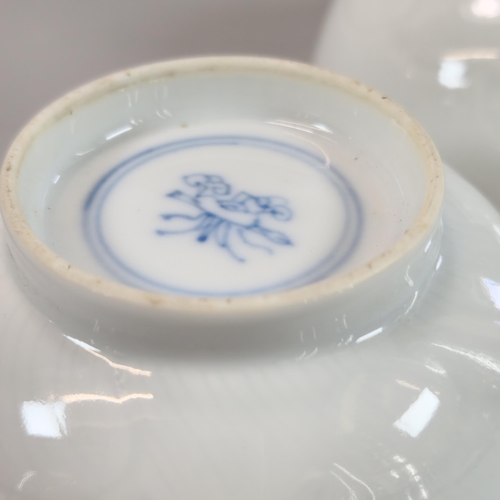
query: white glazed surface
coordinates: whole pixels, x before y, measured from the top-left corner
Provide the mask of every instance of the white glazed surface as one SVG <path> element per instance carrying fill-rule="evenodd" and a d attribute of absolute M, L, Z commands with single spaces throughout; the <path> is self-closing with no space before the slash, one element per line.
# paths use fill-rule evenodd
<path fill-rule="evenodd" d="M 214 296 L 261 292 L 307 284 L 334 272 L 346 272 L 366 263 L 391 246 L 407 229 L 418 213 L 419 178 L 395 174 L 381 161 L 372 160 L 328 140 L 328 135 L 318 136 L 278 124 L 223 121 L 180 131 L 163 129 L 123 140 L 83 163 L 82 168 L 55 176 L 56 183 L 46 197 L 42 238 L 59 254 L 81 269 L 154 291 Z M 186 144 L 202 145 L 155 157 L 119 178 L 120 170 L 103 185 L 99 182 L 112 168 L 140 152 L 154 148 L 174 149 Z M 229 211 L 216 204 L 244 197 L 240 205 L 245 211 Z M 208 213 L 220 216 L 218 229 L 202 227 Z M 276 217 L 256 205 L 266 195 L 277 212 Z M 246 229 L 258 220 L 259 230 L 274 231 L 269 238 Z M 82 210 L 90 193 L 95 198 L 85 212 L 85 231 L 82 231 Z M 115 266 L 118 260 L 144 278 L 137 278 Z M 217 241 L 227 231 L 226 242 Z M 193 198 L 202 189 L 202 196 Z M 98 237 L 106 240 L 105 247 Z"/>
<path fill-rule="evenodd" d="M 491 500 L 500 488 L 498 476 L 500 416 L 499 392 L 500 376 L 500 215 L 454 172 L 448 170 L 442 246 L 431 288 L 418 307 L 409 312 L 395 330 L 327 347 L 315 343 L 313 324 L 302 333 L 307 337 L 302 355 L 291 357 L 277 353 L 267 355 L 200 359 L 152 351 L 134 354 L 106 344 L 100 336 L 100 323 L 94 323 L 88 344 L 76 339 L 79 333 L 59 326 L 35 309 L 14 279 L 14 268 L 1 230 L 0 293 L 0 492 L 8 499 L 129 499 L 148 498 L 244 500 L 375 499 Z"/>
<path fill-rule="evenodd" d="M 361 0 L 336 0 L 332 3 L 316 48 L 315 63 L 368 83 L 398 101 L 420 121 L 435 142 L 443 159 L 452 165 L 500 207 L 500 119 L 500 99 L 498 89 L 500 78 L 500 0 L 379 0 L 368 2 Z"/>

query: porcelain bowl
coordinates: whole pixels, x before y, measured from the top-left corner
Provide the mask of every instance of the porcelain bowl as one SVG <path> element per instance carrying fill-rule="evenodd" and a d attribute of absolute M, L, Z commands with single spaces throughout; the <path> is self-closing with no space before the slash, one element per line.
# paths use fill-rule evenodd
<path fill-rule="evenodd" d="M 498 145 L 500 101 L 497 90 L 500 74 L 500 3 L 496 0 L 450 0 L 417 2 L 413 0 L 378 0 L 367 5 L 363 0 L 341 1 L 332 2 L 317 44 L 314 59 L 315 64 L 340 72 L 373 85 L 406 107 L 423 125 L 436 143 L 442 157 L 477 187 L 499 208 L 500 204 L 500 150 Z"/>
<path fill-rule="evenodd" d="M 303 331 L 312 324 L 319 344 L 339 343 L 347 327 L 330 328 L 342 315 L 355 339 L 391 324 L 417 301 L 416 290 L 424 289 L 438 256 L 440 233 L 439 224 L 444 186 L 439 156 L 423 130 L 401 108 L 373 90 L 338 75 L 296 63 L 247 58 L 208 58 L 162 63 L 123 72 L 87 85 L 53 104 L 32 121 L 13 144 L 1 176 L 2 210 L 10 238 L 10 250 L 34 297 L 53 319 L 81 332 L 76 336 L 88 343 L 94 339 L 93 324 L 98 321 L 100 339 L 114 345 L 131 342 L 146 348 L 207 349 L 288 349 L 302 353 Z M 411 286 L 404 278 L 411 268 L 414 276 Z M 272 197 L 265 200 L 252 195 L 259 191 Z M 244 191 L 229 192 L 235 185 Z"/>
<path fill-rule="evenodd" d="M 359 83 L 320 69 L 289 62 L 248 58 L 211 58 L 163 63 L 127 71 L 96 81 L 62 98 L 33 119 L 14 142 L 0 174 L 1 207 L 6 230 L 0 233 L 0 398 L 0 492 L 7 498 L 67 498 L 284 499 L 491 499 L 500 488 L 496 471 L 499 465 L 500 287 L 500 216 L 485 199 L 447 166 L 444 172 L 432 142 L 418 124 L 389 98 Z M 138 257 L 140 227 L 150 228 L 151 245 L 186 245 L 184 275 L 194 284 L 191 270 L 208 255 L 224 269 L 238 269 L 239 257 L 256 270 L 235 280 L 268 280 L 274 271 L 295 272 L 294 264 L 284 266 L 286 251 L 300 251 L 301 234 L 313 234 L 312 252 L 336 235 L 348 257 L 321 276 L 263 293 L 220 294 L 221 285 L 231 284 L 227 273 L 213 286 L 214 296 L 157 290 L 158 280 L 177 276 L 159 268 L 155 286 L 143 283 L 150 261 Z M 244 231 L 274 234 L 269 253 L 239 238 L 235 247 L 196 226 L 173 230 L 170 222 L 205 216 L 207 212 Z M 134 229 L 127 245 L 137 273 L 118 274 L 106 251 L 85 235 L 99 234 L 118 253 L 124 227 Z M 218 140 L 202 153 L 183 150 L 163 164 L 165 184 L 158 182 L 154 166 L 183 141 L 200 148 L 200 137 Z M 128 212 L 146 185 L 148 195 L 141 205 L 154 222 L 148 227 L 143 214 Z M 301 225 L 297 215 L 318 203 L 324 210 Z M 242 140 L 241 115 L 254 119 L 253 135 Z M 101 199 L 102 223 L 93 227 L 95 211 L 85 209 Z M 167 202 L 183 208 L 194 200 L 196 213 L 163 209 Z M 323 181 L 301 201 L 302 188 L 318 176 Z M 286 169 L 300 172 L 300 179 L 275 174 L 286 159 Z M 126 212 L 105 223 L 114 206 Z M 241 214 L 259 214 L 251 223 L 242 223 Z M 273 143 L 273 150 L 261 148 L 263 138 Z M 220 172 L 227 157 L 235 167 Z M 202 170 L 185 174 L 194 161 Z M 252 184 L 261 164 L 267 170 Z M 118 196 L 125 185 L 127 197 Z"/>

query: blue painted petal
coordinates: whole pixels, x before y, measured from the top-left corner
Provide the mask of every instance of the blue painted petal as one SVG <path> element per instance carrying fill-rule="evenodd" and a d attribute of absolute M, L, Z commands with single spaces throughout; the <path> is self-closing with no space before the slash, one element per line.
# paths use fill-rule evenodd
<path fill-rule="evenodd" d="M 208 184 L 210 181 L 210 176 L 203 174 L 190 174 L 192 175 L 187 175 L 183 177 L 184 182 L 189 186 L 196 187 Z"/>
<path fill-rule="evenodd" d="M 233 196 L 232 200 L 239 203 L 243 203 L 250 198 L 252 198 L 253 197 L 249 194 L 243 191 L 240 192 Z"/>
<path fill-rule="evenodd" d="M 207 175 L 209 182 L 214 184 L 219 183 L 224 183 L 224 180 L 222 176 L 218 175 Z"/>
<path fill-rule="evenodd" d="M 258 204 L 261 208 L 265 210 L 270 208 L 271 204 L 271 198 L 266 196 L 262 196 L 256 198 Z"/>
<path fill-rule="evenodd" d="M 214 196 L 220 196 L 229 194 L 231 190 L 231 186 L 224 182 L 222 177 L 218 175 L 209 175 L 209 186 L 208 186 L 210 193 Z"/>
<path fill-rule="evenodd" d="M 249 195 L 246 193 L 240 193 L 245 195 L 245 197 L 242 196 L 238 198 L 238 201 L 244 205 L 244 212 L 249 213 L 255 214 L 262 213 L 263 210 L 259 203 L 259 199 L 257 197 Z"/>
<path fill-rule="evenodd" d="M 236 212 L 236 211 L 240 212 L 244 212 L 246 211 L 244 205 L 241 204 L 232 200 L 217 200 L 217 202 L 221 208 L 222 208 L 229 211 Z"/>
<path fill-rule="evenodd" d="M 268 213 L 274 217 L 272 218 L 274 218 L 281 221 L 287 221 L 291 219 L 293 214 L 291 210 L 287 207 L 282 205 L 276 205 L 278 206 L 273 206 L 269 211 Z"/>

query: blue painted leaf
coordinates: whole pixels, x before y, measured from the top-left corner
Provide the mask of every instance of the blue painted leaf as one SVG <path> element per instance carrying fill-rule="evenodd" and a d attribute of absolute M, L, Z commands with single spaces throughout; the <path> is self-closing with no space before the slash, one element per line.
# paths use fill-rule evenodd
<path fill-rule="evenodd" d="M 157 234 L 161 235 L 183 233 L 199 230 L 204 224 L 207 216 L 204 213 L 194 217 L 181 214 L 162 214 L 161 217 L 164 221 L 162 229 L 157 230 Z"/>
<path fill-rule="evenodd" d="M 230 222 L 219 222 L 215 230 L 215 237 L 218 244 L 222 247 L 227 247 L 228 241 L 229 233 L 231 229 L 232 225 Z"/>
<path fill-rule="evenodd" d="M 254 231 L 239 227 L 237 233 L 244 244 L 254 248 L 257 248 L 266 252 L 273 255 L 273 251 L 268 245 L 269 240 L 263 235 Z"/>
<path fill-rule="evenodd" d="M 205 242 L 209 237 L 212 232 L 216 229 L 219 219 L 211 214 L 206 214 L 204 219 L 197 229 L 200 231 L 199 235 L 196 239 L 200 242 Z"/>
<path fill-rule="evenodd" d="M 250 230 L 262 235 L 263 236 L 274 243 L 282 245 L 293 245 L 292 241 L 283 233 L 279 231 L 271 230 L 258 226 L 250 229 Z"/>
<path fill-rule="evenodd" d="M 198 206 L 198 201 L 194 198 L 178 190 L 173 192 L 166 195 L 168 197 L 187 203 L 191 205 Z"/>

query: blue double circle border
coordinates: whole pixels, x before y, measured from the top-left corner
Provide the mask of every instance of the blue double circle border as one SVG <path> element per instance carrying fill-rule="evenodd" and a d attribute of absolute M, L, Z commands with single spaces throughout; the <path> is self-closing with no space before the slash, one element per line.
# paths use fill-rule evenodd
<path fill-rule="evenodd" d="M 346 178 L 324 158 L 302 148 L 283 142 L 257 137 L 237 135 L 217 135 L 196 137 L 162 144 L 142 151 L 117 164 L 96 183 L 86 198 L 83 209 L 83 228 L 84 236 L 95 257 L 111 276 L 123 283 L 136 288 L 163 293 L 203 297 L 229 297 L 262 294 L 303 286 L 318 281 L 331 275 L 349 259 L 357 248 L 362 235 L 364 222 L 362 206 L 357 193 Z M 339 195 L 343 205 L 345 217 L 341 233 L 334 247 L 321 261 L 305 272 L 273 285 L 245 290 L 228 290 L 223 292 L 210 290 L 195 290 L 176 287 L 150 278 L 141 274 L 122 261 L 115 253 L 106 240 L 102 225 L 102 211 L 109 193 L 132 171 L 157 158 L 169 155 L 183 150 L 212 146 L 251 147 L 276 152 L 300 161 L 322 172 L 326 180 L 332 183 Z"/>

